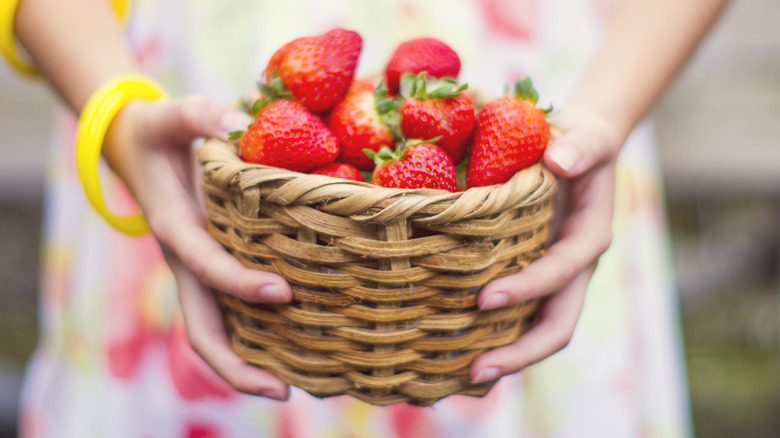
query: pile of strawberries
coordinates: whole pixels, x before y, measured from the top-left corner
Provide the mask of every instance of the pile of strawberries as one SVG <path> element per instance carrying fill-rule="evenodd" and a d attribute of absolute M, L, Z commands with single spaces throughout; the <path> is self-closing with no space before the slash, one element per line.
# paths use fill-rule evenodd
<path fill-rule="evenodd" d="M 546 117 L 548 111 L 537 108 L 538 95 L 528 77 L 517 82 L 513 95 L 494 99 L 478 109 L 466 92 L 467 85 L 459 83 L 460 59 L 454 50 L 439 40 L 428 38 L 410 40 L 399 45 L 386 66 L 384 77 L 379 80 L 354 78 L 363 39 L 355 32 L 337 28 L 321 35 L 298 38 L 286 44 L 271 56 L 260 85 L 260 98 L 245 105 L 256 120 L 244 131 L 232 133 L 231 140 L 240 140 L 240 157 L 247 162 L 279 167 L 299 172 L 320 174 L 359 181 L 370 179 L 373 184 L 386 187 L 442 189 L 452 191 L 507 182 L 517 171 L 539 161 L 550 138 L 550 129 Z"/>

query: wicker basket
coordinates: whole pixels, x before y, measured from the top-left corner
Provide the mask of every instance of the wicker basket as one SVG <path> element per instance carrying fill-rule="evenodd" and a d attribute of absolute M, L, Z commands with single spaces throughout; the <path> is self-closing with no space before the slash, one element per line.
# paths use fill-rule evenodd
<path fill-rule="evenodd" d="M 236 353 L 248 362 L 264 368 L 286 382 L 321 398 L 346 394 L 378 406 L 402 402 L 426 406 L 452 394 L 484 396 L 495 382 L 472 385 L 468 375 L 471 362 L 484 351 L 511 343 L 532 324 L 537 302 L 489 311 L 477 310 L 477 294 L 489 280 L 517 272 L 543 253 L 552 214 L 552 198 L 556 188 L 555 176 L 540 163 L 524 170 L 503 185 L 474 188 L 455 193 L 433 190 L 391 189 L 324 176 L 304 174 L 271 167 L 248 164 L 237 158 L 237 146 L 210 138 L 199 150 L 210 233 L 247 267 L 279 273 L 290 282 L 294 297 L 290 303 L 269 305 L 244 302 L 222 293 L 220 299 Z"/>

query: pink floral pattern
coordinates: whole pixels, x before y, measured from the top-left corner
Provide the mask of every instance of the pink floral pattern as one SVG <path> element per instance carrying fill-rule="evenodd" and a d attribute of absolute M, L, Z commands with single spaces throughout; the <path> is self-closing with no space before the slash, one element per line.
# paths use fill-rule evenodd
<path fill-rule="evenodd" d="M 539 23 L 537 12 L 536 3 L 534 0 L 522 0 L 518 1 L 510 0 L 483 0 L 482 5 L 488 27 L 496 34 L 514 40 L 531 42 L 533 37 L 537 35 L 537 27 Z"/>
<path fill-rule="evenodd" d="M 238 395 L 236 391 L 216 374 L 197 354 L 190 345 L 183 324 L 176 324 L 172 327 L 167 347 L 167 356 L 170 375 L 173 383 L 179 395 L 185 400 L 189 401 L 211 398 L 227 400 Z"/>

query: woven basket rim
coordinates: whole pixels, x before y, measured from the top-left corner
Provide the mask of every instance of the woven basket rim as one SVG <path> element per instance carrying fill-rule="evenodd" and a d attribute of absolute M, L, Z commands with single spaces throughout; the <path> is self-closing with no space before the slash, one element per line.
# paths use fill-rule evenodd
<path fill-rule="evenodd" d="M 508 183 L 479 187 L 473 187 L 455 192 L 450 192 L 443 189 L 433 189 L 427 188 L 415 189 L 382 187 L 370 183 L 343 179 L 326 175 L 320 175 L 294 171 L 267 165 L 245 162 L 238 155 L 238 147 L 235 143 L 212 137 L 207 139 L 199 149 L 199 159 L 202 166 L 210 162 L 215 164 L 221 161 L 225 164 L 239 164 L 242 168 L 239 172 L 246 172 L 256 169 L 272 169 L 280 172 L 279 179 L 290 179 L 306 177 L 329 180 L 333 183 L 350 185 L 393 192 L 403 196 L 416 195 L 431 196 L 429 195 L 446 195 L 455 199 L 466 192 L 486 187 L 497 187 Z M 226 148 L 231 151 L 232 155 L 222 160 L 204 157 L 200 151 L 214 147 Z M 528 173 L 535 173 L 540 171 L 553 174 L 542 162 L 538 162 L 517 172 L 513 178 Z"/>
<path fill-rule="evenodd" d="M 263 183 L 276 182 L 276 190 L 268 195 L 267 200 L 282 205 L 320 205 L 327 202 L 327 209 L 352 218 L 381 223 L 392 222 L 402 216 L 431 224 L 440 224 L 463 219 L 487 217 L 504 210 L 509 206 L 531 205 L 557 189 L 557 176 L 540 161 L 517 172 L 506 183 L 481 187 L 473 187 L 457 192 L 450 192 L 439 189 L 407 189 L 382 187 L 365 182 L 352 181 L 324 175 L 302 173 L 275 167 L 245 162 L 238 156 L 238 145 L 216 138 L 209 138 L 198 150 L 198 159 L 204 170 L 204 179 L 223 188 L 242 190 Z M 371 207 L 383 211 L 377 215 L 370 212 Z M 396 208 L 387 208 L 392 204 L 398 204 Z"/>

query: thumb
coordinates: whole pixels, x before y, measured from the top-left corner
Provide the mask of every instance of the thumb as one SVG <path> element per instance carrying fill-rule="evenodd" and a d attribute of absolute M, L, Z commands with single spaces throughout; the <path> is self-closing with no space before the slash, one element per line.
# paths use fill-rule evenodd
<path fill-rule="evenodd" d="M 200 137 L 215 137 L 227 139 L 229 133 L 233 131 L 244 130 L 255 120 L 247 114 L 217 103 L 206 97 L 197 95 L 192 95 L 185 97 L 168 101 L 159 107 L 156 117 L 151 118 L 150 134 L 171 143 L 180 144 L 187 144 L 195 138 Z"/>
<path fill-rule="evenodd" d="M 598 124 L 579 125 L 561 135 L 549 144 L 543 157 L 545 165 L 557 175 L 565 178 L 576 177 L 599 165 L 614 159 L 617 155 L 620 146 L 608 129 Z"/>

